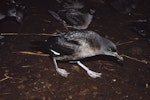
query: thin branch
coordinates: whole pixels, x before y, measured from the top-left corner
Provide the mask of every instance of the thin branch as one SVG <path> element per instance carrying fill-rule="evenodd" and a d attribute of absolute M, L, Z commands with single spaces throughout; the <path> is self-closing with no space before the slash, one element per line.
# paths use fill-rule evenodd
<path fill-rule="evenodd" d="M 35 35 L 36 36 L 56 36 L 57 34 L 57 32 L 53 32 L 55 33 L 0 33 L 0 35 L 5 36 L 12 36 L 10 35 L 17 36 L 25 36 L 23 35 L 31 36 Z"/>
<path fill-rule="evenodd" d="M 32 55 L 41 56 L 48 57 L 50 55 L 48 54 L 44 54 L 41 52 L 36 52 L 24 51 L 18 51 L 20 52 L 15 52 L 13 53 L 22 54 Z"/>
<path fill-rule="evenodd" d="M 8 93 L 10 92 L 6 93 L 0 93 L 0 95 L 6 95 L 11 94 L 13 93 Z"/>
<path fill-rule="evenodd" d="M 119 46 L 132 43 L 135 41 L 128 41 L 126 42 L 121 43 L 117 42 L 116 45 Z"/>
<path fill-rule="evenodd" d="M 121 55 L 122 56 L 127 58 L 133 60 L 146 64 L 150 63 L 146 60 L 140 60 L 136 58 L 128 56 L 129 55 L 123 55 L 125 54 Z"/>
<path fill-rule="evenodd" d="M 4 74 L 5 78 L 0 79 L 0 82 L 4 81 L 8 79 L 13 78 L 13 77 L 8 76 L 8 73 L 6 73 Z"/>

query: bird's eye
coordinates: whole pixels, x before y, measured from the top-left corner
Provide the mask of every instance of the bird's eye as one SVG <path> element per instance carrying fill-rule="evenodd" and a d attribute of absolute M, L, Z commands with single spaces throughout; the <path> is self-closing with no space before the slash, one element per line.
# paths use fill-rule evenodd
<path fill-rule="evenodd" d="M 112 51 L 111 48 L 107 48 L 108 51 Z"/>
<path fill-rule="evenodd" d="M 13 12 L 14 13 L 16 13 L 15 9 Z"/>
<path fill-rule="evenodd" d="M 112 52 L 116 52 L 116 49 L 114 48 L 108 48 L 108 51 Z"/>

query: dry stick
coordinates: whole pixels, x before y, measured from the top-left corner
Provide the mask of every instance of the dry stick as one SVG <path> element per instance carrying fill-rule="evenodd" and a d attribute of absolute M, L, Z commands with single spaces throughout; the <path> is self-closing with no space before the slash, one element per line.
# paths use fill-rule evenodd
<path fill-rule="evenodd" d="M 0 35 L 5 36 L 12 36 L 10 35 L 15 36 L 20 36 L 25 35 L 30 36 L 34 35 L 41 36 L 56 36 L 57 34 L 57 32 L 55 32 L 50 34 L 46 33 L 0 33 Z"/>
<path fill-rule="evenodd" d="M 121 43 L 117 42 L 116 45 L 119 46 L 132 43 L 135 41 L 128 41 L 126 42 Z"/>
<path fill-rule="evenodd" d="M 7 75 L 9 73 L 6 73 L 4 74 L 5 78 L 1 79 L 0 78 L 0 82 L 4 81 L 11 78 L 14 78 Z"/>
<path fill-rule="evenodd" d="M 145 64 L 148 64 L 148 61 L 146 60 L 140 60 L 136 58 L 131 57 L 127 55 L 122 54 L 121 56 L 123 56 L 129 59 L 131 59 Z"/>
<path fill-rule="evenodd" d="M 48 54 L 44 54 L 40 52 L 35 53 L 37 52 L 24 51 L 20 51 L 18 52 L 12 52 L 14 53 L 25 54 L 32 55 L 41 56 L 48 57 L 50 55 Z"/>
<path fill-rule="evenodd" d="M 140 60 L 136 58 L 131 57 L 127 55 L 123 55 L 125 54 L 121 55 L 122 56 L 126 57 L 126 58 L 134 60 L 145 64 L 148 64 L 148 61 L 146 60 Z M 135 41 L 127 41 L 129 42 L 119 43 L 117 41 L 116 45 L 119 46 L 126 44 L 133 43 Z"/>
<path fill-rule="evenodd" d="M 0 35 L 4 36 L 8 36 L 15 35 L 13 36 L 17 35 L 21 36 L 25 35 L 30 36 L 34 35 L 37 36 L 57 36 L 57 34 L 62 33 L 60 30 L 56 30 L 56 32 L 52 33 L 0 33 Z"/>
<path fill-rule="evenodd" d="M 0 95 L 6 95 L 11 94 L 13 93 L 0 93 Z"/>
<path fill-rule="evenodd" d="M 115 69 L 106 67 L 102 67 L 105 69 L 109 71 L 115 71 Z M 105 65 L 107 65 L 106 63 Z"/>

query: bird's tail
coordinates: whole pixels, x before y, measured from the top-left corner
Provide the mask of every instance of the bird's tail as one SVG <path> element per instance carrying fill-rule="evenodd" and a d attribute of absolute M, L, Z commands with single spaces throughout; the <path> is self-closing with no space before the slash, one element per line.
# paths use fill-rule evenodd
<path fill-rule="evenodd" d="M 51 44 L 54 44 L 57 38 L 58 36 L 59 38 L 59 34 L 55 33 L 53 34 L 52 34 L 45 40 L 45 44 L 46 42 L 49 46 L 50 45 L 51 48 Z"/>

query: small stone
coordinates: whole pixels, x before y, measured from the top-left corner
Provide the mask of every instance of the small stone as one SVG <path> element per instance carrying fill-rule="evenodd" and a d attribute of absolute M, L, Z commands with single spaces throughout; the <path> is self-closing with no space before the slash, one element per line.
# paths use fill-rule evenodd
<path fill-rule="evenodd" d="M 79 66 L 73 65 L 72 70 L 79 72 L 80 70 Z"/>
<path fill-rule="evenodd" d="M 95 86 L 91 87 L 95 90 L 97 90 L 99 89 Z"/>
<path fill-rule="evenodd" d="M 72 95 L 69 95 L 69 99 L 72 99 Z"/>
<path fill-rule="evenodd" d="M 22 84 L 18 86 L 16 87 L 21 90 L 25 88 L 25 85 Z"/>
<path fill-rule="evenodd" d="M 149 84 L 147 82 L 146 84 L 146 88 L 149 88 Z"/>
<path fill-rule="evenodd" d="M 116 79 L 112 79 L 113 82 L 116 82 Z"/>

